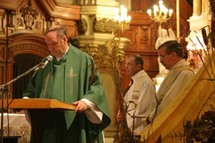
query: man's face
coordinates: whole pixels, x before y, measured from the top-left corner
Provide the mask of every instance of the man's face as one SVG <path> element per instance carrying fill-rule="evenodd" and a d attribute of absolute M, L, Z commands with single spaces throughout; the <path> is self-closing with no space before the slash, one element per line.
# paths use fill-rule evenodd
<path fill-rule="evenodd" d="M 125 66 L 126 72 L 129 76 L 133 76 L 138 72 L 141 70 L 140 67 L 140 65 L 135 63 L 135 58 L 133 57 L 129 57 L 127 58 L 126 59 Z"/>
<path fill-rule="evenodd" d="M 45 37 L 45 41 L 47 44 L 49 51 L 57 58 L 61 58 L 64 54 L 66 51 L 68 47 L 67 40 L 66 36 L 58 37 L 57 36 L 57 32 L 55 31 L 51 31 L 47 33 Z"/>
<path fill-rule="evenodd" d="M 173 55 L 174 57 L 174 52 L 173 52 L 169 54 L 166 53 L 166 47 L 160 47 L 162 48 L 158 49 L 158 54 L 160 59 L 160 63 L 167 69 L 168 69 L 168 70 L 172 68 L 174 64 L 173 57 L 174 59 Z"/>

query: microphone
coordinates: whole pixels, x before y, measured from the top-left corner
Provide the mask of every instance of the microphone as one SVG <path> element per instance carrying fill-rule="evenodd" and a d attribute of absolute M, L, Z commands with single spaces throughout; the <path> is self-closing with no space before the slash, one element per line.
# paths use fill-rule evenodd
<path fill-rule="evenodd" d="M 45 68 L 46 65 L 53 60 L 53 56 L 51 55 L 49 55 L 43 59 L 40 64 L 41 64 L 40 68 Z"/>

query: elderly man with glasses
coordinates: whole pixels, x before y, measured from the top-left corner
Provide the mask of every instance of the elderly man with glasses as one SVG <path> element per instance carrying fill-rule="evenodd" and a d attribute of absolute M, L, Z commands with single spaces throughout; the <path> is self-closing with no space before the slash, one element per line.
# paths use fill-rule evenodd
<path fill-rule="evenodd" d="M 24 92 L 23 96 L 30 98 L 41 98 L 56 99 L 69 104 L 73 104 L 77 107 L 75 111 L 63 110 L 53 110 L 42 116 L 38 117 L 42 122 L 41 125 L 40 137 L 31 136 L 32 143 L 99 143 L 103 143 L 102 130 L 110 124 L 110 120 L 108 106 L 103 85 L 98 72 L 97 71 L 92 57 L 68 43 L 67 32 L 66 28 L 61 26 L 53 26 L 45 33 L 45 41 L 51 54 L 53 56 L 53 60 L 46 67 L 35 72 L 26 91 Z"/>

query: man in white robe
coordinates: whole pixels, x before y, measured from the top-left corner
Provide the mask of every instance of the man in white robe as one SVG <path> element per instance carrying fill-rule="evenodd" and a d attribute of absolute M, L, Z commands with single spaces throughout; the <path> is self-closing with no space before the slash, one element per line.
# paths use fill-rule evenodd
<path fill-rule="evenodd" d="M 143 130 L 148 124 L 146 120 L 149 115 L 154 108 L 156 104 L 155 95 L 156 97 L 156 92 L 155 87 L 153 82 L 146 72 L 144 70 L 144 63 L 142 57 L 138 55 L 132 55 L 128 57 L 127 57 L 125 66 L 126 72 L 131 78 L 130 88 L 129 89 L 126 93 L 124 97 L 124 100 L 127 106 L 127 112 L 126 117 L 128 128 L 132 130 L 134 134 L 140 135 L 140 134 Z"/>
<path fill-rule="evenodd" d="M 160 86 L 157 93 L 158 105 L 157 111 L 156 115 L 160 114 L 173 100 L 174 102 L 175 97 L 180 94 L 180 92 L 184 90 L 187 87 L 194 77 L 194 73 L 187 62 L 185 61 L 184 56 L 183 50 L 180 44 L 175 40 L 170 40 L 165 42 L 158 47 L 158 56 L 159 54 L 161 64 L 169 71 Z"/>

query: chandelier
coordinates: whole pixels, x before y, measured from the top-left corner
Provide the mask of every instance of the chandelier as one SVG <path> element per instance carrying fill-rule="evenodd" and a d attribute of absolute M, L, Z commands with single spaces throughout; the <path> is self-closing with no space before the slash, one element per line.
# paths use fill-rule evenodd
<path fill-rule="evenodd" d="M 147 12 L 151 19 L 154 20 L 154 21 L 159 23 L 161 27 L 161 24 L 165 22 L 171 18 L 173 11 L 172 9 L 169 9 L 164 5 L 162 0 L 159 0 L 158 5 L 154 5 L 153 8 L 154 9 L 148 9 Z"/>
<path fill-rule="evenodd" d="M 126 9 L 124 5 L 121 5 L 120 8 L 119 8 L 117 13 L 118 13 L 114 18 L 114 20 L 115 24 L 116 24 L 114 28 L 115 28 L 115 32 L 116 30 L 120 30 L 122 33 L 124 30 L 128 30 L 129 28 L 129 27 L 131 20 L 131 16 L 129 16 L 127 15 L 128 11 L 127 7 Z"/>

